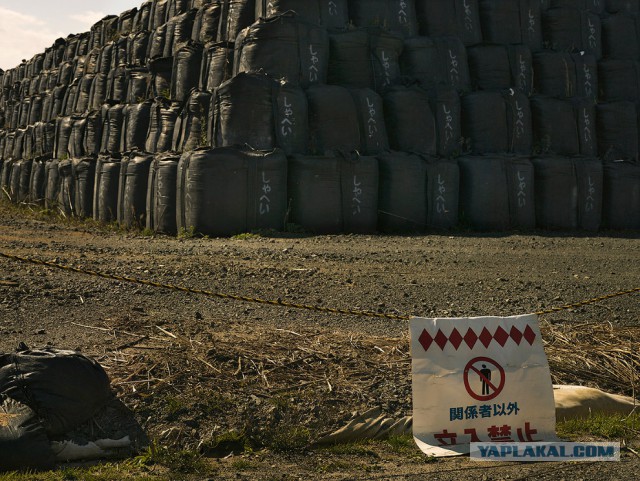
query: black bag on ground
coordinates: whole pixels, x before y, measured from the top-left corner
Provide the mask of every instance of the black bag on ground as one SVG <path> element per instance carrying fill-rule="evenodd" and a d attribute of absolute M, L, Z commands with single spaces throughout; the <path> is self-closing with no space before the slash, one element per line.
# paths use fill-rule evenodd
<path fill-rule="evenodd" d="M 485 157 L 462 157 L 458 160 L 461 172 L 460 209 L 462 220 L 474 229 L 488 231 L 504 231 L 512 228 L 531 229 L 535 228 L 534 184 L 534 167 L 528 159 L 497 156 L 487 156 Z"/>
<path fill-rule="evenodd" d="M 119 224 L 128 228 L 133 227 L 142 228 L 146 225 L 147 195 L 149 175 L 149 171 L 154 155 L 135 152 L 128 157 L 124 157 L 120 164 L 120 174 L 118 192 L 118 205 L 117 220 Z"/>
<path fill-rule="evenodd" d="M 61 436 L 71 431 L 87 421 L 112 398 L 108 377 L 103 368 L 96 362 L 76 352 L 47 348 L 39 350 L 24 350 L 11 354 L 0 355 L 0 392 L 6 397 L 26 405 L 37 414 L 49 437 Z"/>
<path fill-rule="evenodd" d="M 457 226 L 459 217 L 460 173 L 458 162 L 454 161 L 427 158 L 427 227 L 435 229 L 448 229 Z"/>
<path fill-rule="evenodd" d="M 156 232 L 168 234 L 177 234 L 176 220 L 177 172 L 180 156 L 170 153 L 163 153 L 155 156 L 149 171 L 147 198 L 146 227 Z"/>
<path fill-rule="evenodd" d="M 626 161 L 617 161 L 615 162 L 605 162 L 604 167 L 604 189 L 603 212 L 603 222 L 605 227 L 611 229 L 640 229 L 640 164 Z"/>
<path fill-rule="evenodd" d="M 46 209 L 52 210 L 57 208 L 58 198 L 58 193 L 60 189 L 60 180 L 58 170 L 58 165 L 59 161 L 57 159 L 53 159 L 45 163 L 45 189 L 44 204 Z"/>
<path fill-rule="evenodd" d="M 287 158 L 281 150 L 266 152 L 222 147 L 211 150 L 199 150 L 183 154 L 178 167 L 177 218 L 177 228 L 191 230 L 207 235 L 226 236 L 261 229 L 283 230 L 287 207 Z"/>
<path fill-rule="evenodd" d="M 0 471 L 15 471 L 31 469 L 52 469 L 55 464 L 55 460 L 50 441 L 46 431 L 37 413 L 27 405 L 0 394 L 0 417 L 3 421 L 0 425 Z"/>
<path fill-rule="evenodd" d="M 44 204 L 45 190 L 45 161 L 41 160 L 37 160 L 32 163 L 31 175 L 29 183 L 29 201 L 40 205 Z"/>
<path fill-rule="evenodd" d="M 74 199 L 73 208 L 75 215 L 81 218 L 91 217 L 93 212 L 93 201 L 95 177 L 96 165 L 96 159 L 93 157 L 86 157 L 78 159 L 73 159 L 72 169 L 72 173 L 74 185 Z"/>
<path fill-rule="evenodd" d="M 60 160 L 58 164 L 59 186 L 57 204 L 58 209 L 64 216 L 70 216 L 74 214 L 74 184 L 72 174 L 72 159 Z"/>
<path fill-rule="evenodd" d="M 507 179 L 502 157 L 489 156 L 487 157 L 462 157 L 458 159 L 461 173 L 461 184 L 460 213 L 463 223 L 468 223 L 473 229 L 485 231 L 503 231 L 509 229 L 510 225 Z"/>
<path fill-rule="evenodd" d="M 603 184 L 602 175 L 602 165 L 599 160 L 577 159 L 558 157 L 536 158 L 532 159 L 535 169 L 535 193 L 537 226 L 541 228 L 558 230 L 570 230 L 581 229 L 598 230 L 601 221 Z"/>
<path fill-rule="evenodd" d="M 117 220 L 118 195 L 120 167 L 120 159 L 113 158 L 108 156 L 99 156 L 96 165 L 96 174 L 94 188 L 93 218 L 97 221 L 108 223 Z"/>
<path fill-rule="evenodd" d="M 379 163 L 379 192 L 378 215 L 378 227 L 381 232 L 390 233 L 411 233 L 422 232 L 426 229 L 427 221 L 427 161 L 419 155 L 400 152 L 389 152 L 377 156 Z"/>
<path fill-rule="evenodd" d="M 317 234 L 332 234 L 344 232 L 357 233 L 368 233 L 376 231 L 377 221 L 378 185 L 378 160 L 374 157 L 362 157 L 358 155 L 343 155 L 339 153 L 328 153 L 323 156 L 293 156 L 289 158 L 288 190 L 290 217 L 287 221 L 301 226 L 307 231 Z"/>

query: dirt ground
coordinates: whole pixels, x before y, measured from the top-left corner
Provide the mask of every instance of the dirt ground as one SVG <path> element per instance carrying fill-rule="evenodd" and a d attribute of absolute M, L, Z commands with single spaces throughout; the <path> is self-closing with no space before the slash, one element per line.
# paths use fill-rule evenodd
<path fill-rule="evenodd" d="M 563 479 L 635 480 L 640 469 L 640 458 L 626 451 L 620 463 L 587 463 L 475 464 L 464 458 L 429 461 L 414 447 L 374 444 L 340 451 L 308 448 L 316 438 L 345 424 L 353 414 L 376 406 L 393 419 L 412 414 L 408 321 L 331 314 L 235 301 L 132 284 L 0 259 L 0 351 L 13 351 L 22 340 L 32 347 L 52 346 L 78 350 L 99 360 L 111 377 L 113 390 L 151 439 L 160 445 L 202 453 L 209 464 L 203 474 L 183 475 L 190 479 L 428 479 L 432 480 Z M 460 231 L 417 236 L 310 236 L 289 234 L 218 239 L 187 237 L 148 236 L 82 223 L 47 219 L 0 203 L 0 252 L 149 280 L 229 294 L 391 314 L 451 317 L 524 314 L 640 286 L 640 234 L 607 232 L 596 235 L 539 232 L 529 233 L 491 234 Z M 613 327 L 640 326 L 638 293 L 541 317 L 549 325 L 579 325 L 583 333 L 604 325 Z M 581 382 L 552 366 L 555 381 Z M 123 426 L 100 426 L 105 434 L 116 436 Z"/>

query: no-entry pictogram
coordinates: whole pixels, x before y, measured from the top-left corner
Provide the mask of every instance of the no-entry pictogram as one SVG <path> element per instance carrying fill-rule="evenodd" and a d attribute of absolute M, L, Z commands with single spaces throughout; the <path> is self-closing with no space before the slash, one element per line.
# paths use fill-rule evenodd
<path fill-rule="evenodd" d="M 500 394 L 505 384 L 505 373 L 503 368 L 495 361 L 487 357 L 477 357 L 470 360 L 466 365 L 463 373 L 464 383 L 466 390 L 471 397 L 480 401 L 487 401 L 493 399 Z"/>

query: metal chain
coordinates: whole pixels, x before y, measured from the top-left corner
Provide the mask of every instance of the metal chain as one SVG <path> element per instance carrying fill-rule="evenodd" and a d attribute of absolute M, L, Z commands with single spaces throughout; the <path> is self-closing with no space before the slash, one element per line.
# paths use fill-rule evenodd
<path fill-rule="evenodd" d="M 319 312 L 374 318 L 381 318 L 395 320 L 409 320 L 414 316 L 379 313 L 368 311 L 352 310 L 294 303 L 280 299 L 270 300 L 203 290 L 123 276 L 58 264 L 53 262 L 38 260 L 0 252 L 0 256 L 11 260 L 60 269 L 107 279 L 114 280 L 183 292 L 198 294 L 213 297 L 267 305 L 287 307 Z M 613 298 L 640 292 L 640 287 L 631 289 L 586 300 L 538 311 L 536 315 L 543 315 L 576 308 L 592 304 Z"/>

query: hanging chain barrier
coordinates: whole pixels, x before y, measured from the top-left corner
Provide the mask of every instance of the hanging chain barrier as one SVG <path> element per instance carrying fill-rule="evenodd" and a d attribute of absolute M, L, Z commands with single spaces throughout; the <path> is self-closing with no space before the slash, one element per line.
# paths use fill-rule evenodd
<path fill-rule="evenodd" d="M 409 320 L 414 316 L 398 314 L 380 313 L 370 311 L 354 310 L 295 303 L 285 301 L 280 298 L 273 300 L 216 292 L 141 279 L 64 265 L 57 263 L 19 256 L 0 252 L 0 257 L 24 263 L 44 266 L 106 279 L 171 290 L 180 292 L 198 294 L 221 299 L 229 299 L 243 302 L 285 307 L 325 313 L 338 314 L 363 317 L 397 320 Z M 640 292 L 640 287 L 635 288 L 593 298 L 574 303 L 568 304 L 539 311 L 534 314 L 543 315 L 573 309 L 593 304 L 617 297 L 634 294 Z"/>

